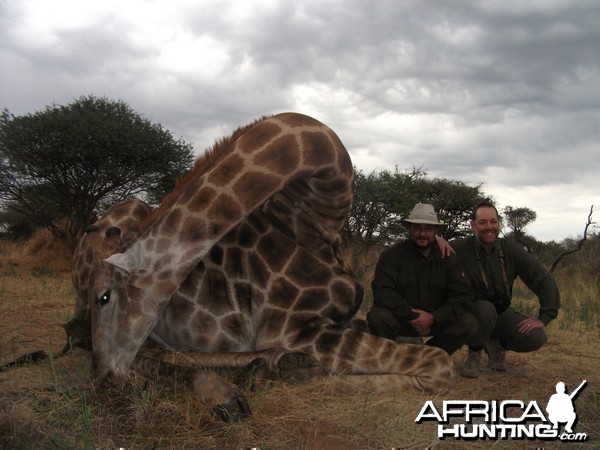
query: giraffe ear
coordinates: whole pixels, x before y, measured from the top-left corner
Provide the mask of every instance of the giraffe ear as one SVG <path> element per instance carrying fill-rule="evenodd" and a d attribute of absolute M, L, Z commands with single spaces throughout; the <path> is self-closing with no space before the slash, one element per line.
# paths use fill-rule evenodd
<path fill-rule="evenodd" d="M 130 274 L 134 271 L 137 266 L 137 258 L 130 252 L 126 252 L 122 253 L 117 253 L 112 255 L 104 260 L 107 263 Z"/>

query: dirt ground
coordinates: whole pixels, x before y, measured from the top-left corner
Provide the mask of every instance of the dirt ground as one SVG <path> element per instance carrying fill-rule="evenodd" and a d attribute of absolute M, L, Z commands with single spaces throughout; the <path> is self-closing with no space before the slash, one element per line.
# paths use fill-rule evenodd
<path fill-rule="evenodd" d="M 353 395 L 334 394 L 331 379 L 317 379 L 305 385 L 276 385 L 264 392 L 248 392 L 248 398 L 254 414 L 246 422 L 226 425 L 213 417 L 183 387 L 173 382 L 151 382 L 135 379 L 128 391 L 107 393 L 93 387 L 90 371 L 90 354 L 78 349 L 61 359 L 34 364 L 0 373 L 0 447 L 5 448 L 290 448 L 466 448 L 600 448 L 600 334 L 598 330 L 565 330 L 553 324 L 548 329 L 550 338 L 548 344 L 538 352 L 527 354 L 508 353 L 508 372 L 500 373 L 485 369 L 480 378 L 473 380 L 457 377 L 448 392 L 436 395 L 414 392 L 380 395 L 364 392 Z M 509 440 L 466 441 L 449 438 L 439 441 L 435 424 L 430 421 L 419 424 L 414 421 L 425 401 L 432 400 L 438 406 L 445 400 L 508 400 L 535 401 L 544 408 L 558 381 L 565 382 L 569 392 L 584 379 L 588 382 L 574 402 L 578 416 L 575 432 L 587 434 L 586 442 L 564 443 L 554 440 Z M 41 349 L 51 352 L 57 352 L 65 342 L 65 334 L 60 325 L 70 319 L 74 296 L 68 274 L 21 275 L 16 271 L 8 269 L 0 276 L 0 365 L 25 353 Z M 464 349 L 452 357 L 459 371 L 466 354 Z"/>

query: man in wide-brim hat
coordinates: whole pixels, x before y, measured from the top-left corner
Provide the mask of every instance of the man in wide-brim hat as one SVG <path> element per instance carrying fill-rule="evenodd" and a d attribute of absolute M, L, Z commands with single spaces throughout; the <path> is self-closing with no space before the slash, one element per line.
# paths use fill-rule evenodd
<path fill-rule="evenodd" d="M 372 334 L 402 342 L 421 342 L 426 337 L 430 337 L 425 344 L 444 349 L 449 354 L 455 353 L 477 330 L 477 319 L 467 310 L 474 299 L 468 278 L 458 258 L 454 255 L 442 258 L 442 254 L 436 242 L 437 229 L 444 225 L 439 221 L 433 205 L 418 203 L 402 222 L 408 229 L 408 239 L 399 242 L 382 252 L 376 268 L 375 276 L 372 283 L 374 305 L 366 317 Z"/>

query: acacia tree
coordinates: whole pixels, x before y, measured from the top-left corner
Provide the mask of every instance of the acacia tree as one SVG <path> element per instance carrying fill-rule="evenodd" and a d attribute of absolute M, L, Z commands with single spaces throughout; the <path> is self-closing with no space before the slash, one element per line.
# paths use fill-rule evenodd
<path fill-rule="evenodd" d="M 507 226 L 511 229 L 517 242 L 518 241 L 525 237 L 525 227 L 536 220 L 537 216 L 536 212 L 526 207 L 518 207 L 506 206 L 503 211 Z"/>
<path fill-rule="evenodd" d="M 414 167 L 411 171 L 401 172 L 397 169 L 393 172 L 386 170 L 365 175 L 362 171 L 355 172 L 355 186 L 354 199 L 345 230 L 345 240 L 350 241 L 362 241 L 367 248 L 383 241 L 387 241 L 390 235 L 396 236 L 401 230 L 399 212 L 408 210 L 414 205 L 412 192 L 415 180 L 422 178 L 427 174 L 420 169 Z"/>
<path fill-rule="evenodd" d="M 170 132 L 142 117 L 123 102 L 89 96 L 85 96 L 66 106 L 51 105 L 43 111 L 16 117 L 5 110 L 0 119 L 0 200 L 2 209 L 23 214 L 37 226 L 47 227 L 55 236 L 72 241 L 90 221 L 96 208 L 133 196 L 143 197 L 152 203 L 161 198 L 172 186 L 176 178 L 188 169 L 193 159 L 192 147 L 181 140 L 174 139 Z"/>
<path fill-rule="evenodd" d="M 442 178 L 436 178 L 431 180 L 424 179 L 419 181 L 419 185 L 416 189 L 422 203 L 429 203 L 434 205 L 436 209 L 438 217 L 446 226 L 439 228 L 439 233 L 447 240 L 454 238 L 466 236 L 470 231 L 470 223 L 473 206 L 485 199 L 490 197 L 484 196 L 481 190 L 483 184 L 478 184 L 474 186 L 469 186 L 461 181 Z"/>
<path fill-rule="evenodd" d="M 481 192 L 481 185 L 469 186 L 460 181 L 445 179 L 427 179 L 427 173 L 420 168 L 414 168 L 410 171 L 401 172 L 396 168 L 395 172 L 387 171 L 373 172 L 368 175 L 358 172 L 355 178 L 355 193 L 353 205 L 345 232 L 346 241 L 360 242 L 367 248 L 377 244 L 388 244 L 405 235 L 407 229 L 400 223 L 410 212 L 417 202 L 434 204 L 439 217 L 447 226 L 440 228 L 440 233 L 447 239 L 462 236 L 468 231 L 470 216 L 473 206 L 484 198 Z"/>

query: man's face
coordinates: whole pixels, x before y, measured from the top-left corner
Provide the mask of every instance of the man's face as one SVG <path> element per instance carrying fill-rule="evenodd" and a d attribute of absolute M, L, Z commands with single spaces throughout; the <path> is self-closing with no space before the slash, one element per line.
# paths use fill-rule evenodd
<path fill-rule="evenodd" d="M 409 239 L 415 243 L 420 250 L 425 250 L 431 247 L 435 239 L 437 228 L 438 227 L 434 225 L 422 224 L 417 224 L 411 223 L 409 227 Z"/>
<path fill-rule="evenodd" d="M 475 220 L 471 222 L 471 226 L 480 242 L 485 245 L 493 245 L 498 238 L 500 230 L 500 222 L 496 212 L 493 208 L 485 206 L 487 207 L 481 207 L 477 210 Z"/>

